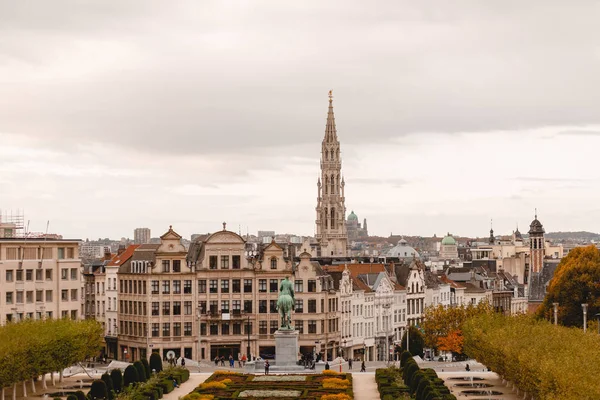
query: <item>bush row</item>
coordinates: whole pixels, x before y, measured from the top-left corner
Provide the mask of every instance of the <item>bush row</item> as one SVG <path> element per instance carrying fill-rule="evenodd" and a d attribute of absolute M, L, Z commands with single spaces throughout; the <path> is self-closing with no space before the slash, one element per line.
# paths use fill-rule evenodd
<path fill-rule="evenodd" d="M 114 391 L 117 393 L 116 400 L 158 400 L 162 398 L 164 394 L 169 393 L 174 390 L 174 380 L 179 385 L 189 379 L 189 370 L 179 367 L 168 368 L 152 375 L 151 371 L 149 377 L 145 377 L 149 363 L 137 362 L 131 365 L 126 368 L 123 381 L 124 385 L 120 392 Z M 97 396 L 92 394 L 94 387 L 89 391 L 91 396 L 89 400 L 113 400 L 109 393 L 105 398 L 101 393 Z M 144 374 L 145 379 L 141 380 L 140 375 Z"/>
<path fill-rule="evenodd" d="M 506 317 L 498 314 L 477 316 L 465 323 L 463 328 L 465 353 L 476 359 L 501 376 L 537 399 L 600 399 L 600 386 L 597 381 L 600 374 L 600 336 L 594 332 L 583 333 L 582 329 L 555 326 L 548 322 L 525 316 Z"/>

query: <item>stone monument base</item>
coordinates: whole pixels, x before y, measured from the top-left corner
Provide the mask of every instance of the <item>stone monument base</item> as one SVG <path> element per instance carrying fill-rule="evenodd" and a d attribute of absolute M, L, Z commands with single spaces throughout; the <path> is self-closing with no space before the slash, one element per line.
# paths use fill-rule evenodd
<path fill-rule="evenodd" d="M 279 329 L 274 333 L 275 341 L 275 364 L 277 367 L 292 366 L 297 366 L 299 349 L 298 342 L 299 332 L 295 330 L 285 330 Z"/>

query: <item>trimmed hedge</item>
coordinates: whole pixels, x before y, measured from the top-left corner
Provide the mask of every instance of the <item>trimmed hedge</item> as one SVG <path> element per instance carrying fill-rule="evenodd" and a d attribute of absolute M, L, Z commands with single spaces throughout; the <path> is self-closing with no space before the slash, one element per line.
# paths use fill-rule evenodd
<path fill-rule="evenodd" d="M 444 400 L 456 400 L 456 398 L 444 384 L 443 380 L 439 378 L 433 369 L 420 369 L 412 357 L 406 357 L 403 352 L 404 366 L 401 370 L 395 367 L 376 370 L 376 380 L 381 400 L 393 400 L 411 395 L 417 400 L 431 400 L 435 399 Z M 405 385 L 398 384 L 401 378 Z"/>
<path fill-rule="evenodd" d="M 139 382 L 144 382 L 149 378 L 147 377 L 145 368 L 141 361 L 138 360 L 133 363 L 133 365 L 137 371 L 138 377 Z"/>
<path fill-rule="evenodd" d="M 134 365 L 130 365 L 125 369 L 124 376 L 124 387 L 127 387 L 140 381 L 137 369 Z"/>
<path fill-rule="evenodd" d="M 159 353 L 152 353 L 150 357 L 149 365 L 150 367 L 151 373 L 153 369 L 156 373 L 163 371 L 162 360 Z"/>
<path fill-rule="evenodd" d="M 151 377 L 145 382 L 139 382 L 135 383 L 130 387 L 125 388 L 119 398 L 130 400 L 158 400 L 162 398 L 164 394 L 169 393 L 174 389 L 173 379 L 179 384 L 189 379 L 189 371 L 186 369 L 178 367 L 173 368 L 169 368 L 158 373 Z M 130 365 L 128 368 L 132 367 L 137 374 L 137 369 Z"/>
<path fill-rule="evenodd" d="M 89 397 L 93 400 L 99 400 L 104 399 L 109 400 L 106 383 L 102 380 L 96 380 L 92 382 L 91 389 L 90 388 Z"/>
<path fill-rule="evenodd" d="M 116 393 L 120 393 L 122 391 L 123 385 L 123 377 L 122 373 L 120 369 L 113 369 L 110 373 L 111 379 L 113 384 L 113 388 Z"/>

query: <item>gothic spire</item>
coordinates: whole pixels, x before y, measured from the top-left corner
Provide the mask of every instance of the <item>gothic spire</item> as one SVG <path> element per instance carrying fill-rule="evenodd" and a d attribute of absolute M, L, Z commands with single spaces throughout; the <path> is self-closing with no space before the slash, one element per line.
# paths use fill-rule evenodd
<path fill-rule="evenodd" d="M 325 133 L 325 142 L 333 142 L 337 141 L 337 135 L 335 123 L 335 119 L 333 109 L 333 104 L 332 106 L 333 99 L 332 90 L 329 90 L 329 107 L 328 111 L 326 128 Z"/>

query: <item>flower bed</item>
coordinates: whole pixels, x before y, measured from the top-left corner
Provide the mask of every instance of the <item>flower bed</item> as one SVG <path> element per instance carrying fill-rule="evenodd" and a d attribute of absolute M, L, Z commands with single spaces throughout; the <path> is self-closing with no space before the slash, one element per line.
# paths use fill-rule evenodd
<path fill-rule="evenodd" d="M 198 395 L 203 396 L 210 395 L 214 396 L 214 400 L 219 400 L 239 398 L 249 399 L 272 400 L 283 398 L 293 397 L 304 400 L 352 400 L 353 396 L 352 387 L 352 374 L 315 374 L 305 375 L 299 374 L 258 376 L 254 375 L 237 373 L 229 375 L 223 371 L 219 371 L 211 376 L 191 393 L 183 397 L 182 400 L 198 400 L 190 396 Z"/>

